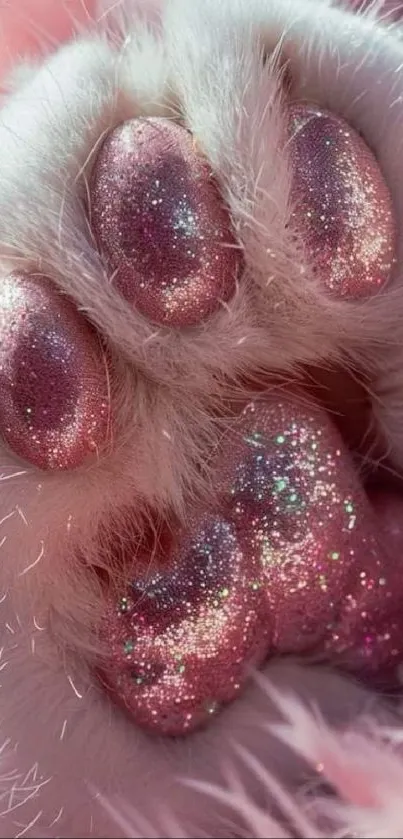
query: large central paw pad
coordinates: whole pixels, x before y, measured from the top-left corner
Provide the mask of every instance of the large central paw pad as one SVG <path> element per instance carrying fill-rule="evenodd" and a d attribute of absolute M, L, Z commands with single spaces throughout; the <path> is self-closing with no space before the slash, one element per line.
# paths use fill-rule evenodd
<path fill-rule="evenodd" d="M 400 656 L 403 619 L 384 630 L 386 602 L 390 611 L 399 578 L 379 548 L 372 522 L 373 514 L 343 448 L 341 439 L 323 411 L 304 407 L 299 398 L 277 398 L 249 404 L 225 440 L 217 463 L 216 476 L 219 499 L 217 509 L 200 511 L 172 549 L 170 558 L 160 557 L 146 567 L 133 567 L 131 584 L 119 601 L 111 603 L 104 625 L 104 638 L 110 649 L 110 661 L 101 676 L 141 726 L 164 734 L 183 734 L 203 723 L 218 707 L 237 697 L 253 667 L 275 653 L 322 653 L 356 670 L 384 670 Z"/>

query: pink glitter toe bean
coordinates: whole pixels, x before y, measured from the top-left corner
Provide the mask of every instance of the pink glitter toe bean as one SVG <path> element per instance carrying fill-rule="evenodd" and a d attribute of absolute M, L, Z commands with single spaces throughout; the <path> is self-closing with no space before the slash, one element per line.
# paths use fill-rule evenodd
<path fill-rule="evenodd" d="M 97 453 L 106 442 L 109 408 L 107 375 L 105 361 L 97 335 L 68 299 L 57 292 L 46 277 L 25 273 L 13 273 L 0 282 L 0 431 L 10 448 L 22 458 L 42 469 L 71 469 L 82 464 L 89 455 Z"/>
<path fill-rule="evenodd" d="M 395 259 L 396 241 L 396 227 L 391 197 L 375 157 L 362 138 L 342 119 L 314 105 L 294 104 L 288 110 L 288 146 L 293 172 L 293 180 L 291 196 L 293 207 L 292 220 L 301 233 L 306 247 L 306 257 L 328 290 L 338 296 L 353 299 L 366 298 L 376 293 L 389 279 Z"/>
<path fill-rule="evenodd" d="M 198 324 L 212 314 L 233 295 L 242 260 L 232 232 L 230 218 L 207 161 L 198 150 L 190 133 L 180 125 L 165 119 L 132 119 L 110 132 L 100 150 L 94 169 L 91 186 L 91 221 L 96 239 L 110 272 L 111 281 L 131 305 L 151 321 L 171 327 L 183 327 Z"/>

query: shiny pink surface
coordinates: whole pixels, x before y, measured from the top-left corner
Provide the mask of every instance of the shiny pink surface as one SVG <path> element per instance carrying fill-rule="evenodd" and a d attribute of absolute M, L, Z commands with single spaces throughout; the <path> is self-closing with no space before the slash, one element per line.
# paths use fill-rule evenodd
<path fill-rule="evenodd" d="M 7 443 L 20 457 L 42 469 L 70 469 L 81 465 L 89 456 L 99 453 L 106 441 L 109 409 L 107 371 L 104 357 L 98 337 L 72 303 L 56 291 L 45 277 L 20 273 L 14 273 L 3 279 L 0 286 L 0 431 Z"/>
<path fill-rule="evenodd" d="M 374 155 L 354 129 L 340 118 L 314 105 L 296 104 L 289 108 L 289 140 L 288 147 L 293 170 L 292 201 L 293 207 L 292 222 L 300 232 L 308 263 L 313 267 L 318 278 L 330 292 L 340 297 L 359 299 L 374 295 L 383 287 L 390 277 L 395 258 L 396 230 L 391 196 Z"/>
<path fill-rule="evenodd" d="M 206 722 L 212 713 L 238 695 L 247 682 L 251 665 L 261 663 L 269 654 L 315 653 L 357 672 L 383 674 L 402 658 L 403 617 L 392 607 L 403 586 L 392 559 L 386 557 L 378 540 L 374 516 L 337 431 L 321 408 L 306 408 L 300 399 L 286 396 L 249 404 L 225 442 L 217 465 L 216 478 L 220 499 L 219 510 L 203 510 L 184 534 L 180 534 L 168 560 L 162 556 L 132 570 L 132 581 L 118 602 L 111 602 L 103 627 L 103 637 L 109 647 L 110 660 L 102 675 L 116 699 L 126 707 L 139 725 L 160 734 L 182 735 Z"/>
<path fill-rule="evenodd" d="M 176 327 L 198 324 L 217 310 L 221 303 L 232 297 L 241 262 L 241 255 L 234 239 L 229 216 L 207 161 L 198 150 L 191 134 L 184 127 L 165 119 L 133 119 L 111 131 L 101 148 L 94 169 L 91 188 L 91 221 L 98 244 L 110 273 L 111 281 L 131 304 L 148 319 L 159 324 Z"/>

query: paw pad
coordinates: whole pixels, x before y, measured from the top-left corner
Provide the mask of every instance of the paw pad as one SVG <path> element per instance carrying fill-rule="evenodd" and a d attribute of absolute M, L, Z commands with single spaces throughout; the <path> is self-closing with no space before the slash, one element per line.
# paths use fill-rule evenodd
<path fill-rule="evenodd" d="M 307 258 L 316 269 L 318 277 L 331 292 L 338 296 L 353 299 L 364 298 L 376 293 L 389 279 L 395 259 L 396 243 L 396 227 L 391 197 L 376 159 L 362 138 L 341 118 L 312 105 L 292 105 L 289 110 L 289 151 L 293 169 L 292 199 L 294 204 L 293 220 L 302 232 Z"/>
<path fill-rule="evenodd" d="M 12 450 L 22 458 L 42 469 L 51 470 L 72 469 L 84 463 L 88 456 L 95 454 L 104 446 L 108 430 L 109 404 L 106 366 L 99 338 L 69 300 L 56 292 L 48 278 L 15 272 L 2 280 L 0 288 L 0 424 L 2 435 Z"/>
<path fill-rule="evenodd" d="M 231 226 L 230 215 L 224 204 L 207 161 L 196 149 L 192 136 L 186 129 L 166 119 L 133 119 L 118 127 L 106 138 L 95 163 L 91 189 L 91 220 L 99 248 L 106 261 L 113 283 L 130 303 L 149 320 L 162 325 L 180 327 L 198 324 L 212 314 L 233 295 L 242 260 Z"/>
<path fill-rule="evenodd" d="M 391 659 L 392 648 L 401 655 L 401 621 L 382 634 L 386 603 L 394 594 L 398 574 L 384 560 L 374 533 L 371 511 L 338 435 L 323 410 L 304 408 L 302 402 L 289 397 L 252 403 L 246 407 L 226 441 L 215 473 L 219 492 L 218 509 L 200 511 L 167 559 L 133 567 L 131 586 L 118 602 L 110 603 L 102 634 L 111 654 L 102 675 L 116 698 L 126 707 L 139 725 L 158 733 L 181 735 L 206 722 L 214 710 L 234 699 L 244 687 L 252 667 L 262 663 L 271 654 L 321 652 L 359 670 L 382 670 Z"/>

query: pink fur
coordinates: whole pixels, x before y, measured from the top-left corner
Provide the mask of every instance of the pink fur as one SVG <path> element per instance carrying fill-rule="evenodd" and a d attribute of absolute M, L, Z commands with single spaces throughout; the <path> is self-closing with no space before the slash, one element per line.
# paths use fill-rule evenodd
<path fill-rule="evenodd" d="M 261 386 L 282 387 L 301 379 L 303 365 L 326 369 L 334 365 L 369 374 L 372 419 L 377 438 L 388 451 L 392 470 L 403 467 L 403 394 L 401 370 L 403 348 L 402 239 L 394 279 L 386 293 L 356 306 L 327 297 L 308 265 L 302 242 L 289 233 L 291 172 L 283 137 L 287 68 L 295 97 L 315 99 L 348 119 L 374 149 L 392 191 L 400 230 L 403 207 L 402 141 L 403 135 L 403 43 L 399 27 L 377 2 L 358 15 L 345 3 L 321 0 L 168 0 L 147 5 L 136 0 L 100 3 L 98 19 L 33 67 L 22 62 L 11 74 L 0 112 L 0 271 L 33 266 L 50 275 L 58 288 L 67 293 L 107 339 L 111 362 L 111 399 L 115 421 L 112 446 L 95 464 L 70 474 L 41 474 L 2 448 L 0 469 L 1 583 L 0 723 L 2 732 L 0 836 L 100 837 L 105 836 L 401 836 L 403 829 L 402 707 L 334 673 L 297 662 L 271 662 L 244 695 L 204 731 L 178 742 L 148 738 L 110 704 L 90 675 L 98 650 L 96 632 L 104 604 L 95 568 L 117 572 L 105 537 L 140 540 L 146 527 L 169 513 L 185 521 L 190 505 L 214 492 L 213 452 L 230 421 L 222 406 L 238 403 Z M 152 114 L 185 119 L 215 170 L 245 253 L 246 270 L 233 301 L 202 327 L 180 334 L 154 328 L 127 305 L 114 289 L 95 246 L 87 216 L 88 183 L 96 151 L 106 131 L 129 116 Z"/>

